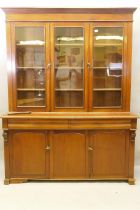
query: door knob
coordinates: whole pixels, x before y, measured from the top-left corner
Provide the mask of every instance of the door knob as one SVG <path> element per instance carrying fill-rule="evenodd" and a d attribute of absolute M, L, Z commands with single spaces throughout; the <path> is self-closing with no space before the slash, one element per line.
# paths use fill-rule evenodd
<path fill-rule="evenodd" d="M 51 63 L 48 63 L 47 65 L 47 69 L 50 69 L 51 67 Z"/>
<path fill-rule="evenodd" d="M 88 70 L 90 70 L 91 66 L 89 62 L 88 61 L 87 66 Z"/>
<path fill-rule="evenodd" d="M 45 150 L 50 150 L 50 146 L 48 146 L 50 145 L 46 146 Z"/>
<path fill-rule="evenodd" d="M 87 66 L 88 70 L 93 69 L 93 67 L 88 61 Z"/>
<path fill-rule="evenodd" d="M 89 151 L 93 151 L 93 149 L 90 145 L 88 148 Z"/>

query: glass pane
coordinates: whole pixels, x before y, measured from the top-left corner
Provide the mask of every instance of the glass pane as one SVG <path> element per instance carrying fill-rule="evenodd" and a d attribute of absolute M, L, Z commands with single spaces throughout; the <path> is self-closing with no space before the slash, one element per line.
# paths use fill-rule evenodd
<path fill-rule="evenodd" d="M 123 56 L 123 28 L 119 27 L 97 27 L 93 29 L 94 42 L 93 49 L 93 65 L 94 63 L 93 70 L 93 107 L 112 107 L 121 106 L 122 88 L 122 78 L 123 62 L 122 64 Z"/>
<path fill-rule="evenodd" d="M 18 94 L 17 98 L 18 96 L 18 106 L 20 107 L 25 106 L 27 107 L 30 106 L 28 107 L 32 106 L 30 107 L 39 106 L 44 107 L 45 105 L 45 95 L 44 91 L 37 90 L 35 91 L 27 90 L 29 91 L 19 90 L 17 96 Z"/>
<path fill-rule="evenodd" d="M 55 84 L 55 89 L 56 107 L 65 107 L 69 108 L 74 107 L 83 107 L 83 103 L 84 83 L 83 79 L 84 73 L 84 39 L 83 28 L 77 27 L 56 27 L 55 30 Z M 76 97 L 80 97 L 78 99 L 78 101 Z"/>
<path fill-rule="evenodd" d="M 44 28 L 42 27 L 16 27 L 15 35 L 16 37 L 16 60 L 17 82 L 17 105 L 20 106 L 45 106 L 45 85 L 46 87 L 45 80 L 46 82 L 45 75 L 45 45 Z M 40 101 L 40 97 L 42 98 Z M 39 100 L 38 98 L 39 95 Z"/>
<path fill-rule="evenodd" d="M 75 92 L 77 91 L 56 91 L 55 96 L 56 94 L 56 107 L 63 107 L 67 108 L 70 107 L 68 108 L 73 107 L 79 107 L 79 108 L 83 106 L 83 92 L 79 91 Z"/>
<path fill-rule="evenodd" d="M 104 107 L 108 107 L 113 108 L 115 105 L 116 109 L 117 107 L 120 108 L 121 100 L 121 92 L 119 91 L 111 91 L 107 90 L 109 91 L 95 91 L 93 92 L 93 96 L 96 100 L 93 101 L 93 106 L 96 107 L 102 108 Z"/>

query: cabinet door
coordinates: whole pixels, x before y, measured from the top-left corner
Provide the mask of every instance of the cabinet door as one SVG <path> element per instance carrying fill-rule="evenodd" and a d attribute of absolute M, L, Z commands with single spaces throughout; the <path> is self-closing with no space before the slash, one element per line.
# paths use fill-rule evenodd
<path fill-rule="evenodd" d="M 17 131 L 10 133 L 10 166 L 11 176 L 14 177 L 24 177 L 28 178 L 29 177 L 34 177 L 38 178 L 43 177 L 48 177 L 49 175 L 49 158 L 47 150 L 45 150 L 47 143 L 48 145 L 48 140 L 46 140 L 46 136 L 45 132 L 33 131 Z"/>
<path fill-rule="evenodd" d="M 13 101 L 11 102 L 13 105 L 12 111 L 15 110 L 23 111 L 21 110 L 44 111 L 49 110 L 49 72 L 46 66 L 48 65 L 49 61 L 49 29 L 48 25 L 29 23 L 16 23 L 12 28 L 13 35 L 12 46 L 13 53 L 12 58 L 15 62 L 12 63 L 13 85 L 14 89 L 13 90 Z"/>
<path fill-rule="evenodd" d="M 52 43 L 51 47 L 52 56 L 51 54 L 52 68 L 52 92 L 51 97 L 52 105 L 52 110 L 67 110 L 71 111 L 76 110 L 83 110 L 87 109 L 87 65 L 86 67 L 87 59 L 88 48 L 87 39 L 88 35 L 87 26 L 89 25 L 82 23 L 63 23 L 51 23 L 51 43 Z"/>
<path fill-rule="evenodd" d="M 128 174 L 128 149 L 129 133 L 126 131 L 117 130 L 115 131 L 98 131 L 92 132 L 90 133 L 89 148 L 89 173 L 91 178 L 106 178 L 120 178 L 124 177 L 127 178 Z"/>
<path fill-rule="evenodd" d="M 125 95 L 125 88 L 127 85 L 126 81 L 129 76 L 127 71 L 127 75 L 126 73 L 127 67 L 126 69 L 127 61 L 127 42 L 126 25 L 123 23 L 95 23 L 90 25 L 90 58 L 91 66 L 89 66 L 90 73 L 89 77 L 90 81 L 89 83 L 90 89 L 90 96 L 89 98 L 90 110 L 101 111 L 99 110 L 110 111 L 114 110 L 119 111 L 125 110 L 126 102 L 125 96 L 130 92 L 129 86 Z"/>
<path fill-rule="evenodd" d="M 60 179 L 82 179 L 86 178 L 86 165 L 87 167 L 86 160 L 86 137 L 84 132 L 68 132 L 54 131 L 51 135 L 51 157 L 50 155 L 51 161 L 51 169 L 50 167 L 51 173 L 51 178 Z"/>

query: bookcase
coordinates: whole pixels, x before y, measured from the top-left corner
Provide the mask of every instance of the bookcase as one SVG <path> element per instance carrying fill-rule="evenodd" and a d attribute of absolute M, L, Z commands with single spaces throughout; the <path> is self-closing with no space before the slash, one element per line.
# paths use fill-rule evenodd
<path fill-rule="evenodd" d="M 8 80 L 9 102 L 9 113 L 3 116 L 3 128 L 5 159 L 5 184 L 23 182 L 30 180 L 122 180 L 127 181 L 131 184 L 135 184 L 134 173 L 134 155 L 135 135 L 137 120 L 137 116 L 130 112 L 131 68 L 132 26 L 134 8 L 112 8 L 76 9 L 14 8 L 2 8 L 6 15 L 7 35 L 7 64 Z"/>

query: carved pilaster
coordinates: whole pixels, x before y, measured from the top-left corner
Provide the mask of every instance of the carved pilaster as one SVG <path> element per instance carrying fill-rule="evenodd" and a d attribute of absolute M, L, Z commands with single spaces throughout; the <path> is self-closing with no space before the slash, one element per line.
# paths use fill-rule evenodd
<path fill-rule="evenodd" d="M 135 142 L 136 133 L 136 129 L 130 129 L 130 140 L 131 142 Z"/>
<path fill-rule="evenodd" d="M 8 141 L 8 130 L 4 130 L 3 133 L 4 143 L 7 143 Z"/>

